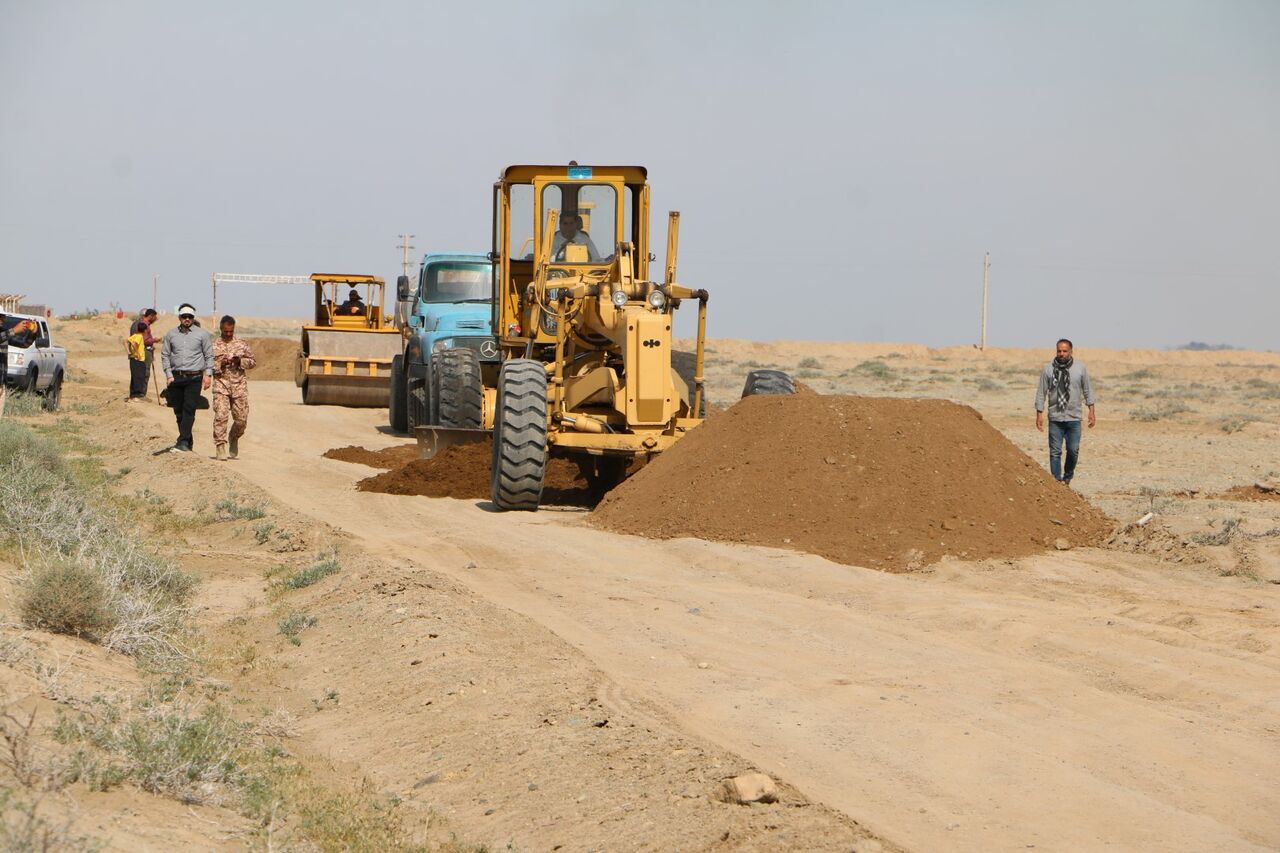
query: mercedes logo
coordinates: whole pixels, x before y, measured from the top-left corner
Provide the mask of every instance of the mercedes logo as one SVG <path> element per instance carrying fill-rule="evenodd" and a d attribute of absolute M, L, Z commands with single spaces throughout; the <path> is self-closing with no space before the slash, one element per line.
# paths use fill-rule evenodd
<path fill-rule="evenodd" d="M 487 358 L 492 358 L 498 356 L 498 348 L 496 344 L 493 340 L 484 340 L 481 344 L 479 350 L 481 355 Z"/>

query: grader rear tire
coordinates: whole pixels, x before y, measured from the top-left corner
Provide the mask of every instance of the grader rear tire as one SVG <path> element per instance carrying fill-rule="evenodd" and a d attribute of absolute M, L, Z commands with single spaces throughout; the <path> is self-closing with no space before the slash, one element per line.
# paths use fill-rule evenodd
<path fill-rule="evenodd" d="M 483 392 L 479 354 L 471 348 L 458 348 L 444 351 L 437 356 L 439 417 L 438 424 L 442 427 L 464 429 L 481 429 L 483 424 Z"/>
<path fill-rule="evenodd" d="M 767 370 L 753 370 L 748 374 L 741 397 L 757 395 L 792 395 L 796 393 L 794 381 L 788 374 L 782 371 L 766 369 Z"/>
<path fill-rule="evenodd" d="M 547 455 L 547 374 L 541 362 L 525 359 L 512 359 L 502 365 L 498 380 L 491 477 L 491 500 L 499 510 L 538 510 L 542 492 Z"/>

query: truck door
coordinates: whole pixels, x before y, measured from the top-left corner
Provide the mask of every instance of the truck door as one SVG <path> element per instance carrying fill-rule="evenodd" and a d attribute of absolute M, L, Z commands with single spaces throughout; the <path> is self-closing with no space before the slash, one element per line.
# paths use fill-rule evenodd
<path fill-rule="evenodd" d="M 32 346 L 31 351 L 37 361 L 39 372 L 39 384 L 41 388 L 49 387 L 56 367 L 56 359 L 50 349 L 49 333 L 47 324 L 41 319 L 37 324 L 37 343 Z"/>

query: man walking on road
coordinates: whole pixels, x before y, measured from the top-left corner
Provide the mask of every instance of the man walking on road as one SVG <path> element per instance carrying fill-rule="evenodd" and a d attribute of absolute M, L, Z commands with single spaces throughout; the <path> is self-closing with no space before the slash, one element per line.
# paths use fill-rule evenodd
<path fill-rule="evenodd" d="M 249 409 L 247 371 L 255 366 L 255 359 L 247 341 L 235 337 L 235 319 L 229 315 L 221 317 L 220 336 L 213 344 L 214 370 L 213 377 L 213 436 L 217 460 L 234 459 L 238 457 L 238 440 L 246 431 Z M 228 437 L 228 420 L 232 427 Z"/>
<path fill-rule="evenodd" d="M 166 377 L 168 402 L 174 412 L 179 435 L 171 452 L 191 452 L 193 448 L 192 430 L 201 391 L 209 388 L 214 365 L 212 344 L 208 333 L 194 324 L 196 310 L 189 304 L 182 304 L 178 311 L 180 324 L 165 335 L 162 342 L 161 365 Z"/>
<path fill-rule="evenodd" d="M 1084 405 L 1088 410 L 1088 427 L 1093 428 L 1096 422 L 1095 403 L 1091 382 L 1085 364 L 1073 360 L 1073 342 L 1064 338 L 1057 341 L 1055 357 L 1041 373 L 1035 399 L 1037 430 L 1044 431 L 1045 410 L 1047 402 L 1049 421 L 1049 459 L 1050 471 L 1054 478 L 1069 486 L 1074 475 L 1077 463 L 1081 436 L 1081 422 Z M 1064 443 L 1066 451 L 1065 467 L 1061 459 Z"/>

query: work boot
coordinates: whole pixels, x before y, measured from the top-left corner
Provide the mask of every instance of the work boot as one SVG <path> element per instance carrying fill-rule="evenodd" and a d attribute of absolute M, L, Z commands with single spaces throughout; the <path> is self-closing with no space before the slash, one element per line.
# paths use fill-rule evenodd
<path fill-rule="evenodd" d="M 222 443 L 216 444 L 216 459 L 220 461 L 225 461 L 229 459 L 228 454 L 227 445 Z"/>
<path fill-rule="evenodd" d="M 234 459 L 238 458 L 238 436 L 232 435 L 229 440 L 230 441 L 229 448 L 229 458 Z"/>

